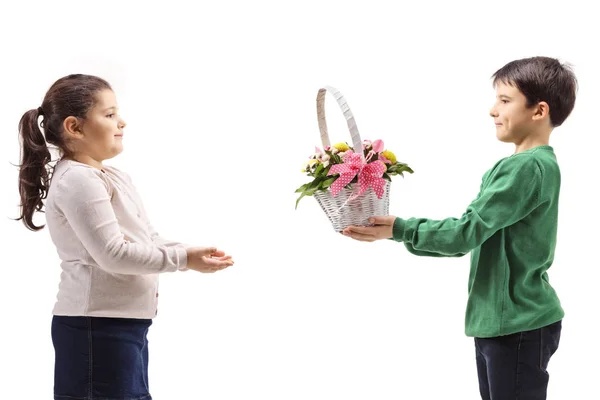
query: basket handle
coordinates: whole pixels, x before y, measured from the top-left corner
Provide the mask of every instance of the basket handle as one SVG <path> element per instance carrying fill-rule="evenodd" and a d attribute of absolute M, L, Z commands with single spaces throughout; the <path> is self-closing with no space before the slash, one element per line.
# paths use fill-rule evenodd
<path fill-rule="evenodd" d="M 351 136 L 355 153 L 360 154 L 364 161 L 364 154 L 362 150 L 362 141 L 353 115 L 347 102 L 342 94 L 336 89 L 330 86 L 326 86 L 318 90 L 317 101 L 317 113 L 319 128 L 321 136 L 321 140 L 324 148 L 330 146 L 330 141 L 328 133 L 325 112 L 325 96 L 328 91 L 333 95 L 340 107 L 346 119 Z"/>

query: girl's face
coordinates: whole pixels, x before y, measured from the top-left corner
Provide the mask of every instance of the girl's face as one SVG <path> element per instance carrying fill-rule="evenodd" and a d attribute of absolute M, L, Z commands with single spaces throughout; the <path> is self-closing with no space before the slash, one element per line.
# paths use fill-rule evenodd
<path fill-rule="evenodd" d="M 123 130 L 126 125 L 125 121 L 119 116 L 117 103 L 115 94 L 112 90 L 106 89 L 99 92 L 95 95 L 95 104 L 88 112 L 85 120 L 79 122 L 76 127 L 72 125 L 69 130 L 69 124 L 65 121 L 66 127 L 69 132 L 74 130 L 75 134 L 71 134 L 71 142 L 73 145 L 74 153 L 79 161 L 94 165 L 101 165 L 102 161 L 108 159 L 112 158 L 122 152 L 123 148 Z"/>

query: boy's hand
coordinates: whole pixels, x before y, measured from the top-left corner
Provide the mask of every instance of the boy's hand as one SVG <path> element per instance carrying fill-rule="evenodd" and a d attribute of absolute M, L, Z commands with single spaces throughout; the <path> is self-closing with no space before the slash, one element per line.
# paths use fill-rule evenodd
<path fill-rule="evenodd" d="M 360 226 L 351 226 L 344 229 L 342 233 L 347 236 L 359 241 L 372 242 L 378 240 L 393 238 L 393 227 L 396 217 L 394 216 L 378 216 L 369 218 L 369 222 L 375 226 L 358 227 Z"/>

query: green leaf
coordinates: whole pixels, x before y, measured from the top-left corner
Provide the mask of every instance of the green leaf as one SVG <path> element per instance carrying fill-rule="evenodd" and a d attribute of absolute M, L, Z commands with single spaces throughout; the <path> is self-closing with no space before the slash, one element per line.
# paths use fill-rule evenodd
<path fill-rule="evenodd" d="M 318 164 L 314 173 L 315 176 L 319 176 L 320 174 L 324 169 L 324 168 L 323 164 Z"/>
<path fill-rule="evenodd" d="M 414 172 L 408 165 L 404 164 L 399 164 L 396 169 L 398 173 L 399 172 L 408 172 L 412 174 Z"/>
<path fill-rule="evenodd" d="M 317 184 L 317 186 L 313 188 L 311 188 L 309 189 L 304 192 L 304 195 L 309 196 L 311 196 L 319 189 Z"/>
<path fill-rule="evenodd" d="M 329 178 L 323 180 L 319 183 L 318 190 L 327 190 L 330 186 L 335 180 L 337 178 Z"/>
<path fill-rule="evenodd" d="M 309 183 L 305 184 L 301 186 L 297 189 L 296 189 L 295 193 L 300 193 L 304 191 L 309 185 Z"/>
<path fill-rule="evenodd" d="M 302 193 L 298 199 L 297 200 L 295 205 L 295 209 L 297 209 L 299 202 L 304 196 L 305 198 L 305 193 Z"/>
<path fill-rule="evenodd" d="M 300 197 L 297 199 L 295 209 L 297 209 L 299 202 L 303 197 L 307 196 L 311 196 L 318 190 L 320 185 L 323 181 L 320 179 L 316 179 L 314 180 L 308 184 L 307 184 L 303 186 L 306 186 L 302 192 L 301 193 Z"/>
<path fill-rule="evenodd" d="M 330 187 L 331 185 L 337 178 L 333 177 L 328 179 L 323 182 L 322 187 L 324 190 Z"/>

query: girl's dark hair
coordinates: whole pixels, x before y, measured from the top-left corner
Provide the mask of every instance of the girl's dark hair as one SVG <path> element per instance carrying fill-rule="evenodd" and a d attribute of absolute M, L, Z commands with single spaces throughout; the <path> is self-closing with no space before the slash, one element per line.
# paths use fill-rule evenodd
<path fill-rule="evenodd" d="M 511 61 L 492 75 L 494 87 L 499 82 L 516 87 L 523 93 L 527 100 L 527 106 L 530 107 L 542 101 L 548 103 L 550 110 L 550 119 L 553 127 L 558 127 L 567 119 L 574 107 L 578 85 L 576 77 L 569 65 L 563 64 L 557 59 L 546 57 L 534 57 Z"/>
<path fill-rule="evenodd" d="M 80 74 L 73 74 L 60 79 L 53 84 L 45 95 L 41 107 L 27 111 L 22 117 L 19 123 L 19 130 L 21 141 L 21 161 L 19 175 L 19 189 L 21 201 L 21 208 L 20 217 L 16 220 L 21 220 L 28 229 L 35 231 L 42 229 L 45 225 L 37 226 L 32 221 L 35 211 L 43 212 L 44 201 L 47 196 L 52 175 L 51 168 L 48 164 L 52 161 L 50 149 L 48 143 L 56 147 L 62 157 L 68 157 L 70 153 L 63 131 L 63 122 L 68 116 L 73 116 L 83 120 L 90 109 L 95 103 L 95 95 L 102 90 L 111 88 L 107 82 L 99 77 Z M 38 117 L 42 117 L 41 123 Z"/>

